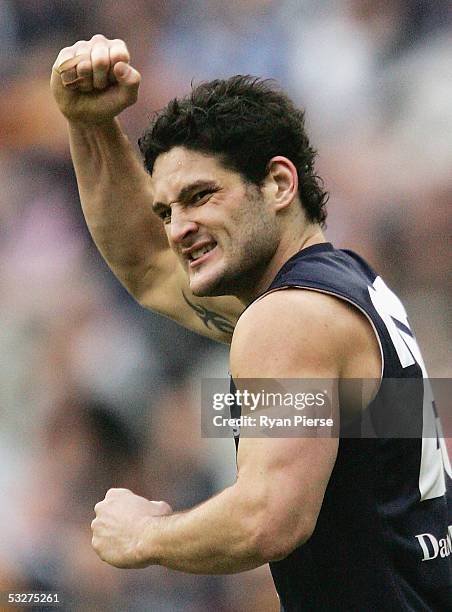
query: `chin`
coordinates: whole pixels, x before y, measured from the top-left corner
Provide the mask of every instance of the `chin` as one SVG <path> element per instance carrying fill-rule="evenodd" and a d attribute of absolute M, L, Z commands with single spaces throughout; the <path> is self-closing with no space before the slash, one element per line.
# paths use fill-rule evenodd
<path fill-rule="evenodd" d="M 190 288 L 194 296 L 199 297 L 212 297 L 224 295 L 227 295 L 227 292 L 223 291 L 219 288 L 215 286 L 194 286 L 190 285 Z"/>
<path fill-rule="evenodd" d="M 213 297 L 227 295 L 231 295 L 231 290 L 225 286 L 224 279 L 221 277 L 216 279 L 207 279 L 203 280 L 199 279 L 192 279 L 190 282 L 190 289 L 195 296 L 200 297 Z"/>

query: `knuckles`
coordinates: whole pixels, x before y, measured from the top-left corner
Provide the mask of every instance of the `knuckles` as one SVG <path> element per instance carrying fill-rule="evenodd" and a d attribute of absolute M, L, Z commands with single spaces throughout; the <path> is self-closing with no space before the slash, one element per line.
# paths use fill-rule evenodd
<path fill-rule="evenodd" d="M 92 58 L 92 64 L 94 69 L 99 70 L 106 70 L 110 67 L 110 63 L 109 59 L 101 57 L 97 58 Z"/>
<path fill-rule="evenodd" d="M 106 504 L 109 500 L 117 498 L 124 495 L 125 493 L 129 493 L 130 492 L 126 489 L 116 488 L 110 488 L 106 493 L 103 501 L 99 502 L 99 504 Z"/>
<path fill-rule="evenodd" d="M 125 42 L 121 39 L 107 39 L 103 34 L 95 34 L 89 41 L 85 40 L 79 40 L 72 45 L 61 49 L 55 62 L 54 67 L 56 69 L 71 57 L 76 56 L 81 53 L 92 53 L 95 48 L 101 49 L 101 53 L 95 53 L 92 59 L 92 66 L 97 70 L 108 70 L 111 66 L 119 61 L 130 62 L 130 56 Z M 58 58 L 64 57 L 63 62 Z"/>
<path fill-rule="evenodd" d="M 81 49 L 79 48 L 83 48 L 85 51 L 88 46 L 89 48 L 89 41 L 83 40 L 79 40 L 73 45 L 73 49 L 77 51 Z"/>
<path fill-rule="evenodd" d="M 127 48 L 125 42 L 121 39 L 111 39 L 110 42 L 112 46 L 123 46 L 126 50 Z"/>
<path fill-rule="evenodd" d="M 131 492 L 127 489 L 123 488 L 110 488 L 107 492 L 105 496 L 105 498 L 115 496 L 122 495 L 126 493 L 130 493 Z"/>

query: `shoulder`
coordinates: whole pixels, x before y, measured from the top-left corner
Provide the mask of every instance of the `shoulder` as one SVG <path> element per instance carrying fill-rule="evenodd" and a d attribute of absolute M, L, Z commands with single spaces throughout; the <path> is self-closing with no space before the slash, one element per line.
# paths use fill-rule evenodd
<path fill-rule="evenodd" d="M 371 325 L 359 310 L 340 298 L 312 290 L 291 288 L 271 292 L 254 302 L 241 316 L 236 326 L 231 347 L 231 372 L 234 376 L 253 377 L 269 367 L 271 371 L 268 375 L 284 377 L 313 376 L 338 377 L 345 376 L 367 377 L 379 372 L 379 346 Z M 362 358 L 370 363 L 370 368 L 358 366 Z"/>

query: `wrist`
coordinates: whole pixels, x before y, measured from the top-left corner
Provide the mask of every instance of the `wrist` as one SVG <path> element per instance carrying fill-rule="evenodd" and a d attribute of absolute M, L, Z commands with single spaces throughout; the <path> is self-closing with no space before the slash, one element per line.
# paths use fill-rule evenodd
<path fill-rule="evenodd" d="M 111 117 L 97 121 L 89 121 L 66 117 L 69 129 L 71 132 L 97 134 L 111 134 L 116 132 L 120 128 L 118 119 L 115 117 Z"/>
<path fill-rule="evenodd" d="M 159 540 L 158 536 L 162 526 L 161 524 L 165 517 L 152 516 L 144 520 L 137 539 L 135 547 L 136 553 L 136 560 L 139 567 L 146 567 L 152 565 L 161 565 L 161 560 L 162 556 L 159 545 Z"/>
<path fill-rule="evenodd" d="M 112 118 L 99 123 L 92 123 L 70 120 L 68 120 L 68 127 L 71 146 L 72 144 L 86 146 L 92 151 L 102 152 L 102 156 L 107 158 L 111 157 L 116 160 L 117 154 L 124 155 L 124 146 L 130 147 L 127 138 L 122 131 L 120 124 L 117 118 Z"/>

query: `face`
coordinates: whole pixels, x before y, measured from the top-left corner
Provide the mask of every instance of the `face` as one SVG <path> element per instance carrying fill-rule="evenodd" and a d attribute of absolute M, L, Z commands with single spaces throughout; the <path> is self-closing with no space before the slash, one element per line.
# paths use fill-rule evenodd
<path fill-rule="evenodd" d="M 163 221 L 170 246 L 179 258 L 188 275 L 191 291 L 198 296 L 233 295 L 239 296 L 244 292 L 249 292 L 257 283 L 277 249 L 278 231 L 275 216 L 262 191 L 244 181 L 238 173 L 225 168 L 217 157 L 189 150 L 182 147 L 176 147 L 157 157 L 152 174 L 154 193 L 153 210 Z"/>

